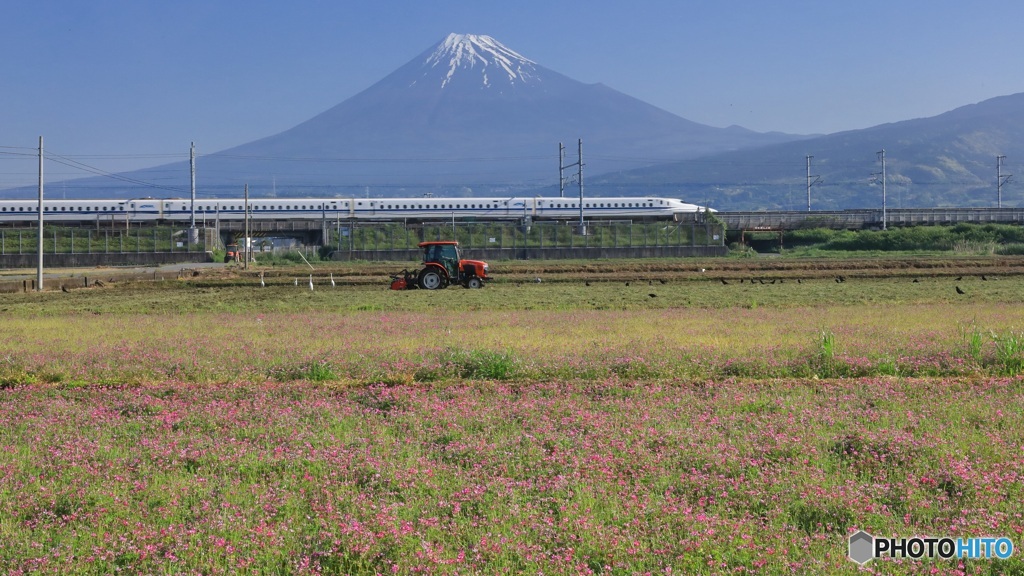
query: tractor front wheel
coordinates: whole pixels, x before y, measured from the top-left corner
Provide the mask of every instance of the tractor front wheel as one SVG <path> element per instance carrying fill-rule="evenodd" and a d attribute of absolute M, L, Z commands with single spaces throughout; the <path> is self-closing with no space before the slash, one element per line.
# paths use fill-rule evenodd
<path fill-rule="evenodd" d="M 419 276 L 418 281 L 420 288 L 428 290 L 434 290 L 444 287 L 444 281 L 439 271 L 429 268 L 422 270 Z"/>
<path fill-rule="evenodd" d="M 483 284 L 480 278 L 476 277 L 470 277 L 466 282 L 465 286 L 469 289 L 477 289 L 482 288 Z"/>

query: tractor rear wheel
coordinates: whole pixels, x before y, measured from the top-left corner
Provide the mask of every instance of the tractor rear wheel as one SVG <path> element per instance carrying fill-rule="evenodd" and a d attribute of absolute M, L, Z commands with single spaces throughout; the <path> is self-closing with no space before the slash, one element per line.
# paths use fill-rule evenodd
<path fill-rule="evenodd" d="M 483 284 L 479 277 L 470 277 L 466 282 L 465 286 L 469 289 L 477 289 L 482 288 Z"/>
<path fill-rule="evenodd" d="M 434 290 L 444 287 L 444 282 L 442 276 L 438 271 L 431 268 L 426 268 L 419 274 L 418 283 L 421 289 Z"/>

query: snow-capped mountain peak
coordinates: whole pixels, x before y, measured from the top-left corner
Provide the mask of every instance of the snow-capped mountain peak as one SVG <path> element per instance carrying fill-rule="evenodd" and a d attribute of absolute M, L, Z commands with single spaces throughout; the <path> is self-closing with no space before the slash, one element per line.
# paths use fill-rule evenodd
<path fill-rule="evenodd" d="M 536 77 L 536 64 L 530 60 L 503 45 L 490 36 L 452 33 L 447 36 L 427 58 L 423 65 L 433 70 L 440 69 L 443 73 L 441 84 L 442 88 L 449 84 L 459 70 L 472 70 L 481 72 L 484 87 L 488 87 L 504 79 L 508 84 L 525 83 Z"/>

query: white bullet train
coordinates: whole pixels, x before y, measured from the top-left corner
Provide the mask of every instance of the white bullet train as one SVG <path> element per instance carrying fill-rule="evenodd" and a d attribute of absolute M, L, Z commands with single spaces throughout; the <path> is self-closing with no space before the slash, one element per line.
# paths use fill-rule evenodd
<path fill-rule="evenodd" d="M 349 199 L 327 198 L 249 199 L 250 220 L 301 220 L 420 221 L 465 218 L 484 220 L 574 220 L 580 217 L 580 199 L 554 197 L 451 198 L 422 197 L 418 198 Z M 126 200 L 44 200 L 44 222 L 88 223 L 151 222 L 167 223 L 189 222 L 192 216 L 191 200 L 139 198 Z M 596 197 L 583 200 L 583 219 L 634 219 L 643 218 L 684 220 L 708 209 L 672 199 L 652 197 Z M 196 220 L 242 220 L 245 216 L 245 202 L 241 197 L 195 200 Z M 36 200 L 0 200 L 0 223 L 30 223 L 38 219 Z"/>

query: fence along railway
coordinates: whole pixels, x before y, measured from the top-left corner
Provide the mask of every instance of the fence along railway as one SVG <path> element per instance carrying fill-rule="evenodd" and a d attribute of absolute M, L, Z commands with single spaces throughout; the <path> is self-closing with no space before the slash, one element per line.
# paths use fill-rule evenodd
<path fill-rule="evenodd" d="M 250 223 L 249 237 L 258 245 L 268 238 L 293 237 L 305 245 L 332 248 L 335 258 L 345 260 L 415 260 L 418 241 L 455 238 L 475 256 L 495 260 L 511 259 L 724 256 L 726 232 L 782 231 L 815 228 L 846 229 L 882 229 L 883 215 L 880 208 L 836 211 L 716 212 L 712 218 L 699 211 L 672 218 L 587 218 L 585 235 L 576 234 L 573 220 L 488 219 L 482 216 L 377 219 L 368 222 L 322 213 L 294 218 L 284 217 Z M 144 222 L 108 215 L 77 221 L 45 221 L 44 256 L 47 266 L 126 265 L 207 260 L 209 251 L 244 237 L 244 224 L 239 218 L 220 218 L 216 210 L 197 221 L 201 233 L 198 242 L 188 242 L 186 223 Z M 885 211 L 886 226 L 953 225 L 963 223 L 1024 225 L 1024 208 L 904 208 Z M 36 238 L 32 222 L 0 227 L 0 268 L 18 268 L 35 266 Z"/>

